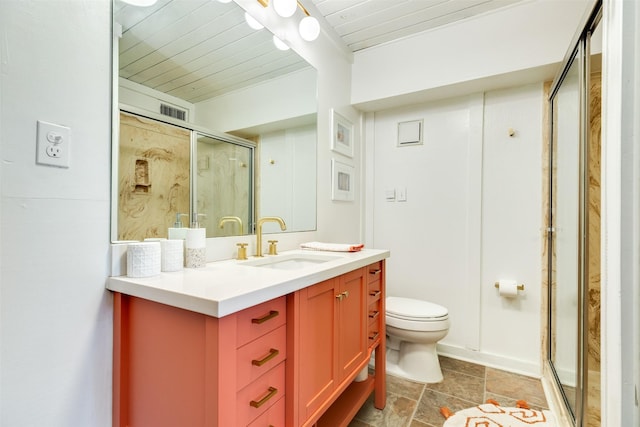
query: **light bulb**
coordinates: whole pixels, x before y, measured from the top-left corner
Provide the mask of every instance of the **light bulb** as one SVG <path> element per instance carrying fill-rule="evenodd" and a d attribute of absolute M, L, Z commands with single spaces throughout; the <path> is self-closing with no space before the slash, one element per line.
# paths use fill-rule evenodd
<path fill-rule="evenodd" d="M 245 12 L 245 19 L 248 25 L 252 28 L 256 30 L 260 30 L 260 29 L 264 28 L 264 26 L 252 16 L 247 12 Z"/>
<path fill-rule="evenodd" d="M 279 38 L 275 35 L 274 34 L 273 39 L 274 45 L 280 50 L 287 51 L 285 50 L 289 50 L 289 46 L 286 44 Z"/>
<path fill-rule="evenodd" d="M 125 3 L 135 6 L 146 7 L 151 6 L 155 4 L 157 0 L 121 0 Z"/>
<path fill-rule="evenodd" d="M 300 35 L 304 40 L 308 41 L 312 41 L 318 38 L 320 31 L 320 27 L 319 23 L 317 19 L 311 16 L 306 16 L 300 21 L 299 26 L 299 31 Z"/>
<path fill-rule="evenodd" d="M 273 0 L 273 5 L 274 9 L 279 16 L 286 18 L 292 16 L 295 12 L 297 8 L 297 0 Z"/>

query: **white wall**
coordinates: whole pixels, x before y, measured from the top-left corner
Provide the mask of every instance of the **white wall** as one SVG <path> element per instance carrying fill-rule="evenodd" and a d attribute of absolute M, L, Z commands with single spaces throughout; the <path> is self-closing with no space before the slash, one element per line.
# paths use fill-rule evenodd
<path fill-rule="evenodd" d="M 448 354 L 535 375 L 540 373 L 541 214 L 542 122 L 543 97 L 541 84 L 472 95 L 412 106 L 375 112 L 374 133 L 373 246 L 391 249 L 387 273 L 389 294 L 425 299 L 445 306 L 450 312 L 451 326 L 449 334 L 441 343 L 441 351 Z M 396 146 L 397 122 L 424 118 L 424 145 L 400 148 Z M 514 301 L 499 296 L 493 284 L 500 279 L 513 279 L 525 284 L 526 290 Z M 385 200 L 386 190 L 406 188 L 407 202 Z M 507 134 L 510 128 L 516 131 L 512 138 Z"/>
<path fill-rule="evenodd" d="M 0 242 L 0 426 L 106 427 L 111 425 L 111 354 L 112 342 L 111 297 L 104 287 L 107 274 L 107 253 L 109 241 L 110 129 L 110 11 L 109 1 L 23 1 L 3 0 L 0 4 L 1 49 L 0 100 L 1 181 Z M 71 167 L 67 169 L 35 165 L 36 120 L 42 120 L 69 126 L 71 130 Z"/>
<path fill-rule="evenodd" d="M 40 0 L 36 1 L 2 0 L 0 4 L 0 146 L 2 152 L 0 210 L 0 426 L 101 427 L 111 426 L 112 318 L 111 296 L 104 288 L 108 270 L 110 194 L 111 88 L 111 13 L 109 0 Z M 330 201 L 330 108 L 336 106 L 357 124 L 358 112 L 349 106 L 350 80 L 350 59 L 329 41 L 321 39 L 307 46 L 306 58 L 318 69 L 318 176 L 318 233 L 290 233 L 280 238 L 279 249 L 284 250 L 306 239 L 359 240 L 359 201 L 341 205 Z M 71 167 L 67 170 L 35 165 L 36 120 L 44 120 L 72 127 Z M 230 239 L 222 239 L 210 248 L 215 257 L 229 257 L 235 243 Z M 357 156 L 352 161 L 360 168 Z"/>
<path fill-rule="evenodd" d="M 101 427 L 111 426 L 111 299 L 104 286 L 108 271 L 110 164 L 110 2 L 106 0 L 85 0 L 36 1 L 2 0 L 0 4 L 0 112 L 1 183 L 0 204 L 0 424 L 4 426 Z M 330 151 L 330 108 L 335 108 L 355 124 L 355 140 L 360 139 L 359 112 L 351 106 L 351 58 L 323 36 L 312 44 L 294 43 L 299 51 L 318 71 L 318 233 L 283 236 L 283 243 L 294 247 L 296 240 L 354 241 L 363 238 L 360 219 L 362 182 L 358 183 L 356 202 L 331 202 L 331 157 L 341 157 Z M 71 169 L 58 169 L 35 165 L 35 128 L 39 119 L 72 127 Z M 464 100 L 450 100 L 441 104 L 449 110 L 438 113 L 439 106 L 420 106 L 416 111 L 452 115 L 453 122 L 441 124 L 453 128 L 451 147 L 438 147 L 438 155 L 451 156 L 462 149 L 466 127 L 479 127 L 477 118 L 467 124 L 463 118 Z M 417 256 L 403 249 L 405 242 L 410 249 L 416 235 L 415 231 L 399 245 L 375 244 L 392 249 L 391 263 L 402 260 L 402 255 Z M 468 135 L 475 145 L 469 145 L 474 173 L 478 174 L 477 152 L 480 133 Z M 414 184 L 428 186 L 434 183 L 416 180 L 406 178 L 409 198 L 406 206 L 416 202 Z M 448 205 L 464 205 L 457 194 L 438 193 Z M 353 163 L 359 176 L 363 151 L 358 144 L 354 159 L 341 159 Z M 470 118 L 482 113 L 477 96 L 469 100 Z M 479 244 L 479 232 L 473 216 L 465 220 L 475 228 L 472 249 Z M 406 114 L 414 118 L 413 110 L 385 113 L 388 121 Z M 472 288 L 491 299 L 491 283 Z M 518 94 L 506 92 L 507 105 L 519 103 Z M 412 291 L 433 293 L 422 281 Z M 390 290 L 396 291 L 395 274 L 390 267 Z M 515 364 L 531 365 L 517 355 L 511 356 Z M 387 75 L 380 87 L 393 83 L 396 77 Z M 478 271 L 477 251 L 468 256 Z M 452 272 L 439 270 L 438 275 L 449 280 Z M 496 343 L 486 342 L 491 351 L 501 352 Z M 463 333 L 452 330 L 451 339 L 462 339 Z M 443 247 L 455 255 L 452 243 L 444 242 Z M 559 25 L 573 31 L 574 26 L 568 20 Z M 481 264 L 484 272 L 498 266 Z M 535 89 L 523 93 L 535 99 Z M 454 230 L 451 235 L 460 240 L 461 232 Z M 451 177 L 458 189 L 464 184 Z M 391 93 L 402 93 L 393 84 Z M 473 200 L 474 209 L 478 210 L 479 200 Z M 249 0 L 238 0 L 243 4 L 256 3 Z M 454 125 L 459 119 L 462 132 Z M 467 187 L 478 184 L 467 180 Z"/>
<path fill-rule="evenodd" d="M 640 130 L 640 7 L 636 1 L 604 0 L 603 5 L 603 93 L 602 186 L 603 190 L 602 235 L 602 426 L 640 426 L 640 409 L 637 403 L 637 393 L 640 385 L 640 262 Z"/>
<path fill-rule="evenodd" d="M 354 56 L 352 102 L 362 108 L 371 111 L 430 100 L 542 81 L 553 77 L 566 51 L 589 1 L 585 0 L 530 0 L 492 12 L 431 30 L 405 39 L 357 52 Z"/>

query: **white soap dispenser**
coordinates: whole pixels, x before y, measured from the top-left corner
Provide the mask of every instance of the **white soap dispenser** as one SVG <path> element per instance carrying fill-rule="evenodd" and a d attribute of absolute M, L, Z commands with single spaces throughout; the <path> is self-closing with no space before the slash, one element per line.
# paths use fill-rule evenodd
<path fill-rule="evenodd" d="M 198 268 L 206 266 L 206 228 L 201 228 L 197 219 L 201 216 L 207 216 L 203 214 L 195 214 L 194 212 L 191 228 L 187 229 L 185 244 L 185 266 L 188 268 Z"/>
<path fill-rule="evenodd" d="M 188 214 L 176 213 L 176 219 L 172 227 L 168 228 L 168 239 L 174 239 L 172 240 L 178 239 L 185 240 L 188 228 L 184 227 L 182 221 L 182 216 L 188 216 Z"/>

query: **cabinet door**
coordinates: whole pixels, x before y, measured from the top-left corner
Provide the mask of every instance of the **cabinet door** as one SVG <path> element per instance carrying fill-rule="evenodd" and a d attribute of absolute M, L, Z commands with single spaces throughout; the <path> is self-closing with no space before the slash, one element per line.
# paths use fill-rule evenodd
<path fill-rule="evenodd" d="M 330 395 L 336 387 L 337 370 L 337 349 L 334 334 L 338 325 L 338 307 L 336 295 L 338 294 L 338 279 L 331 279 L 300 290 L 299 385 L 299 409 L 302 419 L 307 419 Z"/>
<path fill-rule="evenodd" d="M 367 356 L 367 319 L 366 315 L 367 305 L 366 283 L 364 269 L 359 269 L 343 275 L 338 278 L 341 298 L 338 299 L 339 321 L 337 330 L 338 350 L 338 366 L 339 372 L 338 381 L 341 381 L 355 370 L 358 365 L 362 363 Z"/>

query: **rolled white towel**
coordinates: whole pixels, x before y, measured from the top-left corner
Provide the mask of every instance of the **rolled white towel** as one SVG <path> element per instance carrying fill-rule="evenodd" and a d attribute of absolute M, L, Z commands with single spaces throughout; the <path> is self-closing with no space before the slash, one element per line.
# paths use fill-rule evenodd
<path fill-rule="evenodd" d="M 364 246 L 364 244 L 344 244 L 334 243 L 312 242 L 308 242 L 300 245 L 301 249 L 312 250 L 324 251 L 345 252 L 356 252 L 361 250 Z"/>

